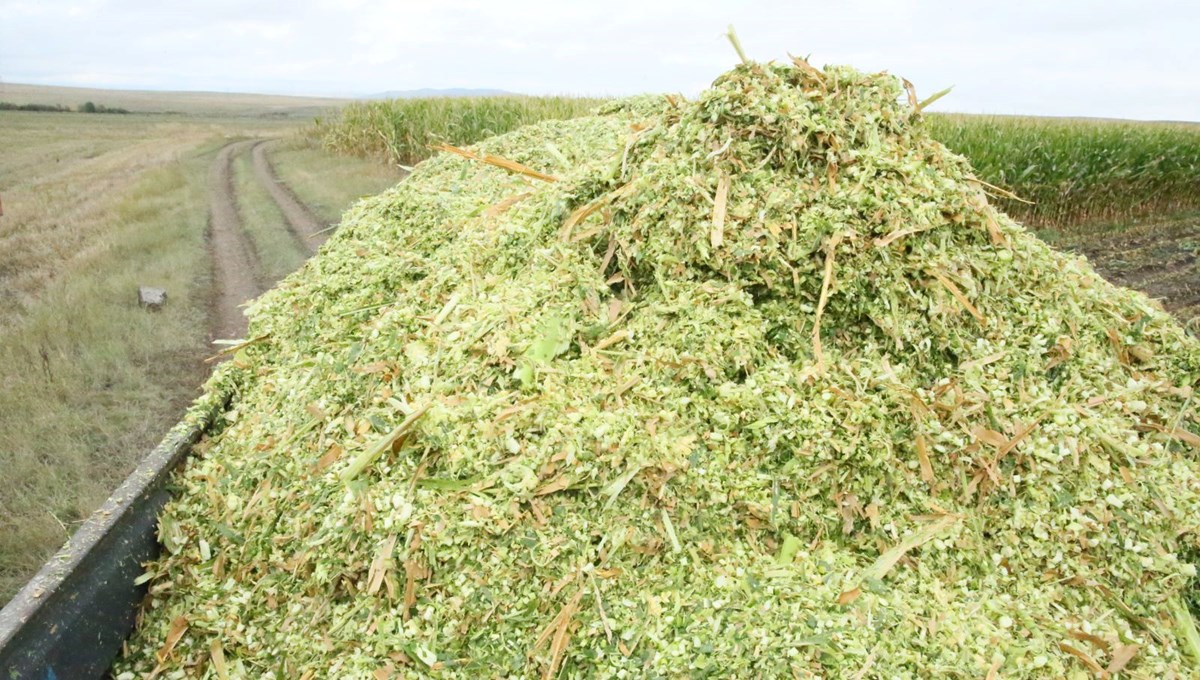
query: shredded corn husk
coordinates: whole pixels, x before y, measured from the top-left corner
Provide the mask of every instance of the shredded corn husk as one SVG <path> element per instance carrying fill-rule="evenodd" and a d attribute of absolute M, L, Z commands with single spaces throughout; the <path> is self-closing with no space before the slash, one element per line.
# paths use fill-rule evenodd
<path fill-rule="evenodd" d="M 1195 628 L 1190 617 L 1200 493 L 1193 389 L 1200 372 L 1200 344 L 1143 295 L 1109 285 L 1082 259 L 1053 250 L 991 206 L 966 162 L 931 139 L 898 78 L 796 60 L 785 65 L 745 63 L 718 78 L 696 101 L 648 97 L 609 106 L 586 118 L 538 124 L 422 163 L 399 186 L 352 209 L 320 254 L 251 307 L 251 343 L 218 370 L 209 389 L 235 392 L 230 412 L 177 481 L 181 492 L 163 513 L 171 548 L 150 569 L 153 596 L 116 674 L 173 677 L 614 677 L 981 678 L 1196 677 Z"/>

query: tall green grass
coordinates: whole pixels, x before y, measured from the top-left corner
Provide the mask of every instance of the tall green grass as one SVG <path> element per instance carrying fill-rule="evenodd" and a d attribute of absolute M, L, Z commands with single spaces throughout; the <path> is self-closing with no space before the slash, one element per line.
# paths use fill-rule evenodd
<path fill-rule="evenodd" d="M 524 125 L 548 119 L 564 119 L 584 115 L 603 101 L 598 99 L 563 97 L 498 96 L 500 97 L 422 98 L 357 102 L 344 107 L 336 117 L 317 120 L 311 134 L 327 149 L 352 155 L 382 158 L 395 163 L 412 164 L 428 156 L 430 143 L 442 141 L 454 144 L 470 144 Z"/>
<path fill-rule="evenodd" d="M 1148 215 L 1200 208 L 1200 125 L 1027 117 L 932 114 L 927 121 L 933 136 L 970 160 L 979 177 L 1033 202 L 1033 206 L 1001 197 L 996 202 L 1013 217 L 1034 227 L 1064 228 L 1089 223 L 1130 220 Z M 429 144 L 440 140 L 460 145 L 472 143 L 535 121 L 584 115 L 601 100 L 558 97 L 488 97 L 391 100 L 354 103 L 335 117 L 321 120 L 309 131 L 310 138 L 327 148 L 345 154 L 384 159 L 393 163 L 412 164 L 430 155 Z"/>

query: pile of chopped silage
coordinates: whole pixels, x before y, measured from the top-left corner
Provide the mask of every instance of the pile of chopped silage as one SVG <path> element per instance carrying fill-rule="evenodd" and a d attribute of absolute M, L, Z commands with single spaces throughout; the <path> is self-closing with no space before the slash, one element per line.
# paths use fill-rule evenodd
<path fill-rule="evenodd" d="M 987 204 L 989 186 L 925 132 L 920 106 L 896 77 L 793 63 L 740 65 L 692 102 L 665 96 L 622 102 L 587 118 L 539 124 L 428 160 L 397 187 L 354 208 L 319 255 L 252 306 L 251 342 L 214 376 L 209 389 L 233 391 L 231 410 L 178 479 L 179 494 L 160 519 L 165 556 L 148 568 L 152 597 L 115 675 L 123 679 L 158 670 L 161 677 L 740 677 L 857 678 L 1196 677 L 1199 640 L 1189 614 L 1200 504 L 1194 386 L 1200 374 L 1200 345 L 1145 296 L 1107 284 L 1081 259 L 1054 251 Z"/>

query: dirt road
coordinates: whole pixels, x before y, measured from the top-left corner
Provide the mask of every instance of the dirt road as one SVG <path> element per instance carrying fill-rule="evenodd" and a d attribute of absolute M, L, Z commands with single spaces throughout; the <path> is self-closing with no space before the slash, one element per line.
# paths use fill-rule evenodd
<path fill-rule="evenodd" d="M 258 253 L 242 222 L 235 185 L 233 163 L 241 154 L 251 150 L 256 179 L 262 184 L 285 217 L 290 230 L 300 243 L 304 252 L 311 255 L 325 238 L 324 227 L 307 206 L 278 178 L 267 156 L 264 139 L 232 142 L 219 151 L 210 169 L 210 201 L 209 246 L 213 266 L 214 286 L 210 326 L 212 339 L 235 339 L 244 337 L 247 325 L 242 305 L 263 292 L 270 284 L 264 277 Z"/>
<path fill-rule="evenodd" d="M 288 186 L 279 179 L 267 155 L 268 142 L 257 142 L 252 151 L 255 174 L 258 180 L 266 189 L 285 217 L 293 234 L 305 251 L 311 255 L 326 239 L 328 235 L 326 227 L 305 204 L 298 199 Z"/>
<path fill-rule="evenodd" d="M 211 325 L 213 339 L 243 338 L 247 324 L 240 305 L 259 295 L 261 274 L 257 254 L 241 223 L 234 186 L 232 165 L 235 157 L 252 145 L 253 141 L 231 143 L 221 149 L 213 163 L 210 173 L 210 203 L 209 246 L 213 267 L 215 292 Z"/>

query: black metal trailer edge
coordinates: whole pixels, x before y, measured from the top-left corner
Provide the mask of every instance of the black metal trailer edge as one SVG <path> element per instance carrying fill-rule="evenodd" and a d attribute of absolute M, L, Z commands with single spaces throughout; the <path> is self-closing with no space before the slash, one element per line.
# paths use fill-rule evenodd
<path fill-rule="evenodd" d="M 170 495 L 165 485 L 172 471 L 189 455 L 193 446 L 224 409 L 228 399 L 217 399 L 197 417 L 176 426 L 84 524 L 0 612 L 0 680 L 83 680 L 104 677 L 135 623 L 138 608 L 146 593 L 148 586 L 135 584 L 144 563 L 158 555 L 157 517 Z"/>

